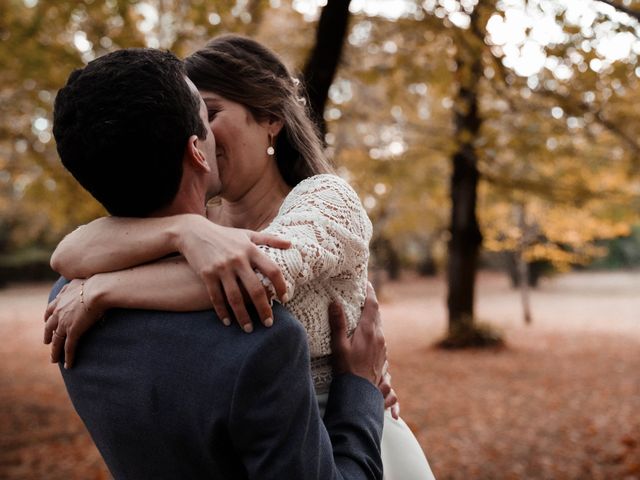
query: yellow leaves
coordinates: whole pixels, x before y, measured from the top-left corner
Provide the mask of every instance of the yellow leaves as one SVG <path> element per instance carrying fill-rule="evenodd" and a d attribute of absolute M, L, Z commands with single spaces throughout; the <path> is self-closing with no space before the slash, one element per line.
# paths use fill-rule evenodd
<path fill-rule="evenodd" d="M 595 241 L 631 235 L 631 226 L 640 220 L 640 215 L 621 215 L 617 219 L 607 207 L 606 202 L 592 201 L 581 207 L 559 204 L 533 196 L 525 197 L 524 207 L 526 215 L 524 224 L 518 221 L 517 206 L 507 201 L 484 202 L 480 214 L 481 225 L 484 235 L 484 247 L 490 251 L 522 251 L 527 261 L 545 260 L 551 262 L 558 270 L 567 270 L 571 265 L 587 264 L 593 260 L 607 254 L 607 249 L 596 245 Z M 492 195 L 492 189 L 484 188 L 482 192 L 483 198 Z"/>
<path fill-rule="evenodd" d="M 376 228 L 405 245 L 423 242 L 426 237 L 440 239 L 435 248 L 442 248 L 449 219 L 450 154 L 461 144 L 472 144 L 477 149 L 482 176 L 478 210 L 487 250 L 498 251 L 528 245 L 526 256 L 545 258 L 563 266 L 601 254 L 591 246 L 596 239 L 627 235 L 632 222 L 637 222 L 640 202 L 640 177 L 630 167 L 640 156 L 629 147 L 640 134 L 638 116 L 639 83 L 631 63 L 619 62 L 602 74 L 576 67 L 570 81 L 562 82 L 544 68 L 533 80 L 514 76 L 486 46 L 473 29 L 450 28 L 438 18 L 430 14 L 420 22 L 407 17 L 391 23 L 383 18 L 354 17 L 351 30 L 364 21 L 371 27 L 366 39 L 356 45 L 346 43 L 338 76 L 353 88 L 353 97 L 341 105 L 342 117 L 329 123 L 337 165 L 344 168 L 363 199 L 368 198 Z M 37 96 L 43 90 L 54 93 L 72 69 L 83 64 L 83 56 L 73 44 L 74 33 L 82 30 L 98 55 L 117 48 L 144 45 L 146 36 L 139 29 L 138 1 L 96 2 L 59 2 L 40 0 L 38 9 L 28 9 L 19 1 L 1 9 L 1 30 L 10 33 L 0 49 L 0 106 L 3 114 L 0 120 L 0 168 L 11 172 L 12 179 L 40 169 L 21 206 L 0 189 L 1 212 L 20 212 L 37 219 L 15 238 L 26 242 L 55 235 L 102 212 L 63 172 L 51 141 L 43 145 L 31 130 L 32 117 L 38 108 L 50 116 L 52 105 Z M 251 33 L 283 55 L 289 65 L 302 65 L 313 41 L 312 26 L 286 1 L 276 8 L 263 1 L 250 3 L 245 12 L 233 1 L 184 3 L 174 0 L 161 2 L 170 21 L 158 23 L 152 33 L 176 39 L 171 48 L 185 55 L 222 30 Z M 454 134 L 455 114 L 469 114 L 470 103 L 457 95 L 460 85 L 477 91 L 483 125 L 478 135 L 465 128 Z M 579 49 L 586 65 L 597 56 L 596 51 L 583 52 L 580 39 L 550 49 L 557 64 L 569 64 Z M 480 29 L 497 10 L 492 1 L 480 4 Z M 28 144 L 27 152 L 10 159 L 8 155 L 18 137 Z M 406 148 L 398 155 L 371 155 L 385 151 L 395 139 Z M 526 229 L 519 225 L 513 208 L 523 203 L 526 210 Z M 384 49 L 387 40 L 397 45 L 394 54 Z M 56 181 L 55 193 L 47 189 L 45 181 Z M 243 23 L 243 13 L 250 14 L 255 22 Z M 402 115 L 392 115 L 392 106 L 400 106 Z M 376 184 L 385 184 L 387 191 L 376 190 Z M 424 85 L 419 94 L 410 85 Z"/>
<path fill-rule="evenodd" d="M 581 248 L 568 250 L 560 245 L 549 243 L 533 245 L 524 252 L 524 257 L 528 262 L 541 261 L 549 261 L 557 271 L 568 271 L 574 265 L 585 265 L 597 258 L 606 255 L 607 249 L 603 247 L 599 247 L 592 245 L 585 245 Z"/>
<path fill-rule="evenodd" d="M 140 1 L 80 2 L 41 0 L 31 9 L 24 1 L 0 1 L 0 31 L 2 38 L 0 45 L 0 129 L 0 213 L 4 222 L 12 225 L 13 248 L 36 243 L 45 244 L 57 241 L 61 235 L 77 225 L 104 213 L 101 207 L 68 176 L 59 161 L 51 135 L 51 119 L 55 92 L 62 87 L 70 72 L 94 57 L 116 49 L 145 46 L 155 36 L 162 40 L 162 47 L 178 50 L 183 54 L 204 44 L 219 29 L 207 20 L 212 8 L 210 2 L 147 1 L 143 3 L 158 7 L 158 20 L 147 33 L 141 30 Z M 243 21 L 231 13 L 236 1 L 217 2 L 215 9 L 225 18 L 225 28 L 233 30 Z M 42 130 L 31 128 L 35 116 L 46 118 L 50 123 Z M 298 45 L 297 36 L 305 37 L 296 30 L 295 41 L 287 34 L 287 42 Z"/>
<path fill-rule="evenodd" d="M 492 252 L 509 251 L 514 251 L 518 249 L 519 245 L 518 239 L 508 237 L 499 239 L 494 237 L 489 237 L 484 239 L 483 247 L 488 251 Z"/>

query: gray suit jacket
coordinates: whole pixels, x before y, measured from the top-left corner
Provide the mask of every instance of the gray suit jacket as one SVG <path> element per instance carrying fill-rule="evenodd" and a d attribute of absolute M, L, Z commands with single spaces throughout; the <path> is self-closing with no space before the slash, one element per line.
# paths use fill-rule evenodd
<path fill-rule="evenodd" d="M 176 313 L 129 310 L 113 310 L 81 339 L 77 353 L 77 365 L 62 372 L 69 396 L 116 480 L 209 479 L 379 479 L 383 475 L 379 448 L 383 417 L 383 401 L 380 393 L 370 382 L 352 375 L 339 375 L 333 382 L 324 420 L 320 418 L 309 371 L 309 355 L 304 328 L 282 307 L 275 306 L 273 328 L 262 328 L 257 321 L 255 333 L 245 334 L 238 326 L 224 327 L 211 311 Z M 61 278 L 52 291 L 53 298 L 64 283 Z"/>

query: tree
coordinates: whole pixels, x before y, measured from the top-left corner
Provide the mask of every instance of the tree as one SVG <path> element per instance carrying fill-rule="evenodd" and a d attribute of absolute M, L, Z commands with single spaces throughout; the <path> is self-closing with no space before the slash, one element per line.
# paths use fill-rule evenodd
<path fill-rule="evenodd" d="M 454 117 L 456 149 L 452 157 L 453 171 L 451 178 L 451 215 L 449 249 L 447 274 L 448 294 L 447 301 L 449 320 L 449 334 L 440 344 L 446 347 L 462 347 L 500 343 L 500 339 L 496 335 L 474 326 L 474 293 L 479 253 L 483 241 L 477 217 L 477 192 L 480 175 L 476 149 L 482 124 L 482 118 L 479 105 L 479 88 L 483 75 L 484 36 L 480 24 L 480 4 L 470 14 L 470 29 L 458 32 L 455 57 L 457 88 L 456 98 L 454 104 Z"/>
<path fill-rule="evenodd" d="M 315 43 L 310 53 L 303 70 L 303 74 L 309 100 L 309 106 L 319 128 L 322 138 L 326 132 L 326 123 L 324 119 L 324 109 L 327 102 L 330 87 L 334 80 L 342 54 L 349 23 L 349 10 L 350 0 L 328 0 L 321 13 L 317 26 Z"/>
<path fill-rule="evenodd" d="M 637 32 L 638 24 L 624 15 L 612 16 L 607 8 L 597 9 L 591 24 L 576 26 L 566 9 L 559 7 L 555 17 L 565 33 L 563 41 L 546 47 L 549 66 L 528 78 L 515 76 L 504 67 L 501 52 L 494 56 L 493 67 L 499 82 L 493 81 L 495 100 L 487 103 L 501 106 L 492 116 L 491 122 L 501 126 L 497 138 L 501 150 L 494 149 L 483 166 L 483 172 L 491 187 L 491 204 L 505 201 L 525 205 L 527 222 L 539 231 L 538 241 L 530 244 L 523 254 L 530 260 L 549 260 L 558 268 L 565 269 L 574 264 L 584 264 L 605 252 L 594 243 L 599 239 L 628 234 L 633 223 L 638 221 L 637 207 L 640 199 L 634 192 L 638 185 L 638 142 L 636 93 L 639 86 L 635 54 L 610 61 L 599 48 L 592 32 L 597 31 L 602 38 Z M 509 214 L 500 219 L 496 216 L 487 223 L 488 249 L 511 249 L 522 234 L 509 219 Z"/>
<path fill-rule="evenodd" d="M 514 70 L 502 47 L 485 30 L 487 24 L 505 16 L 504 7 L 488 2 L 432 3 L 395 21 L 355 17 L 343 68 L 334 85 L 329 107 L 332 147 L 363 195 L 379 235 L 390 237 L 399 250 L 412 251 L 412 237 L 430 246 L 424 231 L 432 228 L 438 245 L 443 227 L 442 213 L 447 204 L 441 189 L 449 170 L 442 163 L 464 150 L 465 134 L 456 136 L 455 119 L 459 112 L 474 114 L 480 125 L 465 146 L 474 149 L 481 182 L 477 183 L 478 223 L 485 239 L 484 247 L 492 251 L 521 249 L 526 262 L 549 261 L 559 268 L 589 261 L 604 251 L 594 243 L 600 238 L 624 235 L 638 219 L 638 148 L 637 113 L 638 71 L 633 56 L 608 63 L 598 52 L 598 38 L 638 31 L 632 21 L 597 10 L 592 24 L 577 28 L 568 6 L 552 4 L 556 23 L 565 32 L 562 41 L 543 45 L 547 62 L 540 72 L 524 76 Z M 473 98 L 459 93 L 458 80 L 475 73 L 475 79 L 469 82 L 476 96 L 476 109 L 450 99 Z M 459 72 L 457 59 L 463 50 L 476 48 L 466 65 L 481 57 L 482 67 Z M 550 6 L 531 0 L 522 4 L 533 14 Z M 469 232 L 473 232 L 473 216 L 467 216 Z M 468 14 L 478 11 L 475 23 Z M 513 212 L 522 211 L 524 220 Z"/>
<path fill-rule="evenodd" d="M 451 47 L 447 37 L 434 34 L 442 25 L 439 19 L 412 16 L 391 21 L 386 18 L 355 15 L 345 48 L 344 62 L 329 93 L 329 102 L 327 106 L 329 151 L 334 154 L 342 172 L 359 191 L 373 223 L 374 233 L 372 244 L 386 247 L 372 249 L 372 272 L 377 272 L 379 268 L 392 270 L 396 261 L 405 266 L 440 263 L 443 259 L 439 248 L 447 223 L 447 193 L 444 179 L 450 174 L 447 158 L 452 147 L 452 129 L 449 119 L 449 110 L 442 104 L 442 98 L 448 95 L 450 90 L 449 71 L 445 56 L 439 54 Z"/>

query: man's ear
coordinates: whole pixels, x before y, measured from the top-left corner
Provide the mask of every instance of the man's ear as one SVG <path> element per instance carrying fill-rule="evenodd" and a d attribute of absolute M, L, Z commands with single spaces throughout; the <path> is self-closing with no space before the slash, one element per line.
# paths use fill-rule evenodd
<path fill-rule="evenodd" d="M 203 152 L 199 148 L 199 143 L 200 139 L 195 134 L 189 137 L 185 154 L 185 158 L 193 167 L 197 169 L 201 169 L 207 172 L 210 172 L 210 166 Z"/>

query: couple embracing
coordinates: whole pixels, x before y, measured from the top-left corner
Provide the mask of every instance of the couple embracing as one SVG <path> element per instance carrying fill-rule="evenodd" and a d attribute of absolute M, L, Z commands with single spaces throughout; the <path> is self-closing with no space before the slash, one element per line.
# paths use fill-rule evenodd
<path fill-rule="evenodd" d="M 384 478 L 388 480 L 433 479 L 427 462 L 413 434 L 398 415 L 397 397 L 391 387 L 375 294 L 367 285 L 368 244 L 372 226 L 354 190 L 332 171 L 305 107 L 303 90 L 275 54 L 251 39 L 222 35 L 182 62 L 170 53 L 149 49 L 121 50 L 99 58 L 72 73 L 55 100 L 54 135 L 63 165 L 113 215 L 84 225 L 64 238 L 52 257 L 52 266 L 64 276 L 54 287 L 45 315 L 45 343 L 51 343 L 52 360 L 64 362 L 62 376 L 74 404 L 115 479 L 281 479 Z"/>

